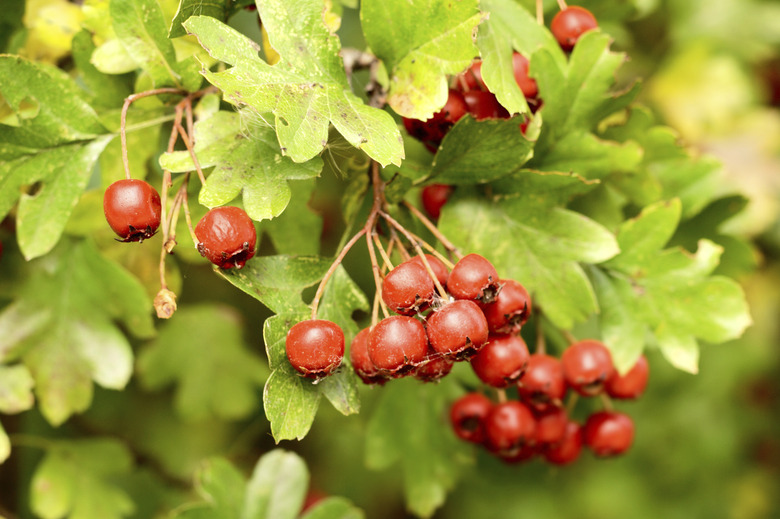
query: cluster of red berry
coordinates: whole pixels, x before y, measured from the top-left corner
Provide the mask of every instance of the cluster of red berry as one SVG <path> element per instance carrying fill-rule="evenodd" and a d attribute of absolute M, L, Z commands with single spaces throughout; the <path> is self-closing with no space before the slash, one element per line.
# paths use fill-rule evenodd
<path fill-rule="evenodd" d="M 640 396 L 646 388 L 649 373 L 647 360 L 643 355 L 631 370 L 624 375 L 619 375 L 613 366 L 609 351 L 600 341 L 584 340 L 571 345 L 563 352 L 561 359 L 538 352 L 529 357 L 525 371 L 516 383 L 518 400 L 505 400 L 495 404 L 484 394 L 477 392 L 468 393 L 453 403 L 450 412 L 450 418 L 455 434 L 463 440 L 482 445 L 490 452 L 508 462 L 520 462 L 538 456 L 553 464 L 566 465 L 578 459 L 584 445 L 590 448 L 597 457 L 607 457 L 619 455 L 627 451 L 633 442 L 634 426 L 632 419 L 626 414 L 612 410 L 609 397 L 617 399 L 634 399 Z M 591 397 L 604 394 L 607 409 L 590 414 L 583 426 L 570 418 L 571 409 L 565 409 L 562 403 L 568 388 L 578 395 Z"/>

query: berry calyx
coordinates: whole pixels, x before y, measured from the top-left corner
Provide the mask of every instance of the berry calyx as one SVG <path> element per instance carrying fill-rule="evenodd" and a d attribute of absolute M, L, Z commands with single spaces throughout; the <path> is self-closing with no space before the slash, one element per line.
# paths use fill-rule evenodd
<path fill-rule="evenodd" d="M 438 219 L 441 213 L 441 209 L 448 200 L 454 190 L 454 187 L 446 184 L 431 184 L 423 188 L 421 192 L 421 202 L 424 209 L 429 216 L 433 219 Z"/>
<path fill-rule="evenodd" d="M 594 340 L 584 340 L 572 345 L 563 352 L 561 359 L 565 380 L 568 385 L 580 394 L 586 396 L 593 396 L 603 392 L 605 382 L 613 375 L 614 369 L 610 352 L 602 342 Z"/>
<path fill-rule="evenodd" d="M 443 287 L 446 287 L 449 275 L 449 271 L 445 264 L 441 260 L 434 256 L 429 254 L 425 254 L 426 259 L 438 281 Z M 418 255 L 411 258 L 409 261 L 425 267 L 422 260 L 419 255 Z"/>
<path fill-rule="evenodd" d="M 514 77 L 518 86 L 521 90 L 526 98 L 534 98 L 538 93 L 538 86 L 535 80 L 529 77 L 528 73 L 529 69 L 529 64 L 528 59 L 518 52 L 514 52 L 512 57 Z"/>
<path fill-rule="evenodd" d="M 620 455 L 627 451 L 633 442 L 634 432 L 634 425 L 632 419 L 626 414 L 613 411 L 601 411 L 591 415 L 584 426 L 583 435 L 584 443 L 599 457 L 607 457 Z"/>
<path fill-rule="evenodd" d="M 525 374 L 518 384 L 518 390 L 520 397 L 538 411 L 542 411 L 552 406 L 557 407 L 561 406 L 566 392 L 566 386 L 562 364 L 557 358 L 544 354 L 537 353 L 530 356 Z"/>
<path fill-rule="evenodd" d="M 156 189 L 143 180 L 131 179 L 122 179 L 111 184 L 106 190 L 104 194 L 103 206 L 106 219 L 110 226 L 123 242 L 140 242 L 153 236 L 159 227 L 161 219 L 161 201 L 160 196 Z"/>
<path fill-rule="evenodd" d="M 287 357 L 293 368 L 304 376 L 310 378 L 319 378 L 329 375 L 341 364 L 345 349 L 345 340 L 343 332 L 337 324 L 327 320 L 314 319 L 298 322 L 288 332 L 285 343 Z"/>
<path fill-rule="evenodd" d="M 222 206 L 210 210 L 198 223 L 195 229 L 195 234 L 199 241 L 197 248 L 201 255 L 222 269 L 236 268 L 241 269 L 249 259 L 254 256 L 257 237 L 254 223 L 243 209 L 231 206 Z"/>
<path fill-rule="evenodd" d="M 490 335 L 487 344 L 475 355 L 470 359 L 471 367 L 477 375 L 484 383 L 496 388 L 505 388 L 519 380 L 525 372 L 530 355 L 527 346 L 521 337 L 514 335 Z"/>
<path fill-rule="evenodd" d="M 598 27 L 598 22 L 592 13 L 588 10 L 579 6 L 570 6 L 565 9 L 560 10 L 553 18 L 551 24 L 551 31 L 562 49 L 568 52 L 572 50 L 583 33 Z"/>
<path fill-rule="evenodd" d="M 463 359 L 473 356 L 484 346 L 488 339 L 488 327 L 484 316 L 476 303 L 472 301 L 459 300 L 447 304 L 428 317 L 427 332 L 431 347 L 438 353 L 457 357 Z"/>
<path fill-rule="evenodd" d="M 368 354 L 368 337 L 370 332 L 370 328 L 363 328 L 355 337 L 352 341 L 350 347 L 350 361 L 355 372 L 362 381 L 366 384 L 382 384 L 386 381 L 386 377 L 378 370 L 371 360 Z"/>
<path fill-rule="evenodd" d="M 606 382 L 605 387 L 607 394 L 611 397 L 619 399 L 634 399 L 639 397 L 644 391 L 647 385 L 649 376 L 649 366 L 646 358 L 643 354 L 637 361 L 635 365 L 624 375 L 619 375 L 616 370 Z"/>
<path fill-rule="evenodd" d="M 433 299 L 435 292 L 435 287 L 432 279 L 423 265 L 410 260 L 400 264 L 388 273 L 382 284 L 382 299 L 391 310 L 402 315 L 412 315 L 426 308 Z"/>
<path fill-rule="evenodd" d="M 428 350 L 428 340 L 424 326 L 420 321 L 408 316 L 391 316 L 380 321 L 369 332 L 367 349 L 369 357 L 379 371 L 388 376 L 403 376 L 425 360 Z"/>
<path fill-rule="evenodd" d="M 468 254 L 458 261 L 450 273 L 448 280 L 448 290 L 455 299 L 468 300 L 477 300 L 482 303 L 487 304 L 494 302 L 500 291 L 499 277 L 495 268 L 489 261 L 479 254 Z"/>
<path fill-rule="evenodd" d="M 553 464 L 561 466 L 567 465 L 577 460 L 581 453 L 583 444 L 583 440 L 582 427 L 576 422 L 571 421 L 567 423 L 563 437 L 557 444 L 547 446 L 544 450 L 544 456 L 547 461 Z"/>
<path fill-rule="evenodd" d="M 536 421 L 530 409 L 525 404 L 511 400 L 494 406 L 485 418 L 486 445 L 488 449 L 502 456 L 510 456 L 517 453 L 520 449 L 534 441 L 536 432 Z"/>
<path fill-rule="evenodd" d="M 531 298 L 522 284 L 513 280 L 500 280 L 501 289 L 494 302 L 481 306 L 488 323 L 490 330 L 495 333 L 512 334 L 518 333 L 523 325 L 527 322 L 531 312 Z"/>
<path fill-rule="evenodd" d="M 453 403 L 450 409 L 450 420 L 453 430 L 458 437 L 466 441 L 474 443 L 482 443 L 485 439 L 485 419 L 493 407 L 493 403 L 484 395 L 480 393 L 470 393 L 461 397 Z"/>

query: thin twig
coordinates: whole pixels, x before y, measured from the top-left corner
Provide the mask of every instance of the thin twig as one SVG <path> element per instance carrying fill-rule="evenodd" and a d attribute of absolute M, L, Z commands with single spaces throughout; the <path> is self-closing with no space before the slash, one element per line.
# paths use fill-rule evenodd
<path fill-rule="evenodd" d="M 536 0 L 536 15 L 537 23 L 540 25 L 544 25 L 543 0 Z"/>
<path fill-rule="evenodd" d="M 609 396 L 605 393 L 601 393 L 600 395 L 600 399 L 603 406 L 606 411 L 613 412 L 614 408 L 612 401 Z"/>
<path fill-rule="evenodd" d="M 366 228 L 364 227 L 357 232 L 344 246 L 336 257 L 328 270 L 323 277 L 318 287 L 313 300 L 312 301 L 312 308 L 311 319 L 316 319 L 319 303 L 324 292 L 325 286 L 330 278 L 341 263 L 346 255 L 352 247 L 358 240 L 362 236 L 366 233 Z"/>
<path fill-rule="evenodd" d="M 536 320 L 536 340 L 535 353 L 543 355 L 546 354 L 546 344 L 545 337 L 543 332 L 542 319 L 541 314 L 537 314 L 538 316 Z"/>
<path fill-rule="evenodd" d="M 393 270 L 394 266 L 389 256 L 389 254 L 385 249 L 375 230 L 372 230 L 371 235 L 374 243 L 376 247 L 379 251 L 385 265 L 385 268 L 389 271 Z"/>
<path fill-rule="evenodd" d="M 560 10 L 564 10 L 568 8 L 567 4 L 565 0 L 557 0 L 558 5 L 560 9 Z"/>
<path fill-rule="evenodd" d="M 427 217 L 414 206 L 407 201 L 404 201 L 403 204 L 434 236 L 446 249 L 452 252 L 460 259 L 462 256 L 455 245 L 450 242 Z"/>

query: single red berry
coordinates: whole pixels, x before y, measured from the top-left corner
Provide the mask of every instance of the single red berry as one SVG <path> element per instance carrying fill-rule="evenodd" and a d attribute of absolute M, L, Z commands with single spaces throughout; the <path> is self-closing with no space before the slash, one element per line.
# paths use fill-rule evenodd
<path fill-rule="evenodd" d="M 639 397 L 644 391 L 648 383 L 649 371 L 649 366 L 646 357 L 641 355 L 634 366 L 625 375 L 621 375 L 615 371 L 605 384 L 605 389 L 608 395 L 614 398 L 623 399 L 634 399 Z"/>
<path fill-rule="evenodd" d="M 551 407 L 545 411 L 534 413 L 536 418 L 537 428 L 536 441 L 541 444 L 556 444 L 563 440 L 565 435 L 568 422 L 568 417 L 566 412 L 563 408 L 555 407 Z"/>
<path fill-rule="evenodd" d="M 412 317 L 404 316 L 392 316 L 382 320 L 373 327 L 368 336 L 368 355 L 372 362 L 382 373 L 388 376 L 403 376 L 425 360 L 428 350 L 428 341 L 425 329 L 422 323 Z"/>
<path fill-rule="evenodd" d="M 553 18 L 551 24 L 551 31 L 563 50 L 567 51 L 571 51 L 583 33 L 598 27 L 597 21 L 593 14 L 588 10 L 579 6 L 569 6 L 568 8 L 560 10 Z"/>
<path fill-rule="evenodd" d="M 632 444 L 634 435 L 634 424 L 631 418 L 623 413 L 612 411 L 601 411 L 591 415 L 584 426 L 583 435 L 584 443 L 599 457 L 607 457 L 620 455 L 627 451 Z"/>
<path fill-rule="evenodd" d="M 484 346 L 488 339 L 488 331 L 487 322 L 477 304 L 472 301 L 465 301 L 461 300 L 448 303 L 428 317 L 427 331 L 431 346 L 437 353 L 454 356 L 460 359 L 468 358 L 474 355 Z"/>
<path fill-rule="evenodd" d="M 587 396 L 593 396 L 603 392 L 605 382 L 612 376 L 614 369 L 610 353 L 604 344 L 596 340 L 584 340 L 570 346 L 564 352 L 561 358 L 565 378 L 567 385 L 582 395 Z"/>
<path fill-rule="evenodd" d="M 534 98 L 538 93 L 538 86 L 535 80 L 529 77 L 529 64 L 528 59 L 518 52 L 514 52 L 512 57 L 514 76 L 517 84 L 520 88 L 526 98 Z"/>
<path fill-rule="evenodd" d="M 425 258 L 426 258 L 439 283 L 442 287 L 446 287 L 449 275 L 449 271 L 446 266 L 441 260 L 434 256 L 429 254 L 425 254 Z M 409 260 L 410 261 L 418 264 L 424 267 L 423 261 L 418 254 Z"/>
<path fill-rule="evenodd" d="M 494 302 L 481 306 L 488 323 L 490 330 L 495 333 L 516 334 L 527 321 L 530 315 L 532 307 L 530 296 L 522 284 L 513 280 L 501 280 L 499 283 L 501 288 Z"/>
<path fill-rule="evenodd" d="M 461 397 L 453 403 L 450 409 L 450 420 L 453 430 L 458 437 L 466 441 L 474 443 L 482 443 L 485 439 L 485 432 L 484 423 L 486 417 L 493 407 L 493 403 L 484 395 L 480 393 L 470 393 Z"/>
<path fill-rule="evenodd" d="M 563 438 L 556 444 L 547 446 L 544 450 L 544 455 L 547 461 L 560 466 L 567 465 L 575 461 L 579 456 L 582 450 L 583 440 L 582 427 L 577 423 L 572 421 L 567 423 Z"/>
<path fill-rule="evenodd" d="M 467 113 L 468 109 L 466 102 L 462 95 L 459 91 L 450 89 L 448 94 L 448 98 L 443 108 L 434 114 L 431 118 L 424 121 L 408 118 L 402 118 L 406 131 L 413 137 L 423 142 L 437 146 L 452 126 Z"/>
<path fill-rule="evenodd" d="M 518 384 L 518 391 L 521 398 L 535 409 L 541 411 L 545 410 L 551 407 L 560 407 L 566 392 L 566 386 L 561 362 L 557 358 L 544 354 L 537 353 L 530 356 L 526 372 Z"/>
<path fill-rule="evenodd" d="M 490 335 L 487 344 L 475 355 L 469 360 L 476 375 L 486 384 L 498 388 L 505 388 L 519 380 L 525 372 L 530 355 L 527 346 L 521 337 L 516 335 Z"/>
<path fill-rule="evenodd" d="M 424 209 L 429 216 L 433 219 L 438 219 L 440 215 L 442 207 L 446 204 L 455 188 L 445 184 L 432 184 L 424 187 L 421 191 L 421 202 Z"/>
<path fill-rule="evenodd" d="M 142 241 L 149 238 L 155 234 L 160 224 L 161 216 L 161 200 L 158 191 L 145 181 L 134 179 L 123 179 L 113 183 L 105 190 L 103 204 L 105 217 L 115 233 L 121 237 L 123 242 Z"/>
<path fill-rule="evenodd" d="M 287 357 L 291 365 L 299 372 L 309 378 L 319 378 L 329 375 L 341 364 L 345 349 L 345 340 L 343 332 L 337 324 L 327 320 L 312 319 L 300 322 L 294 325 L 288 332 L 285 343 Z"/>
<path fill-rule="evenodd" d="M 510 114 L 498 101 L 494 94 L 488 91 L 476 90 L 470 90 L 463 93 L 463 97 L 468 108 L 468 112 L 478 121 L 486 119 L 499 119 L 508 118 Z"/>
<path fill-rule="evenodd" d="M 500 291 L 499 277 L 494 266 L 482 256 L 477 254 L 469 254 L 458 261 L 450 273 L 447 289 L 455 299 L 476 300 L 482 303 L 487 304 L 494 302 Z"/>
<path fill-rule="evenodd" d="M 450 358 L 443 356 L 430 349 L 428 354 L 422 364 L 414 368 L 412 375 L 417 379 L 424 382 L 434 382 L 438 381 L 452 371 L 453 362 Z"/>
<path fill-rule="evenodd" d="M 365 328 L 358 333 L 352 341 L 350 347 L 350 361 L 355 372 L 362 381 L 366 384 L 384 384 L 386 378 L 376 367 L 371 360 L 368 354 L 368 337 L 370 332 L 370 328 Z"/>
<path fill-rule="evenodd" d="M 389 308 L 400 315 L 412 315 L 426 308 L 433 299 L 435 292 L 434 282 L 423 265 L 415 262 L 406 261 L 393 268 L 384 279 L 382 285 L 382 299 Z"/>
<path fill-rule="evenodd" d="M 536 456 L 539 451 L 537 445 L 530 445 L 526 444 L 519 448 L 506 453 L 498 453 L 500 460 L 508 464 L 519 464 L 530 460 Z"/>
<path fill-rule="evenodd" d="M 486 445 L 489 450 L 503 456 L 511 456 L 527 445 L 535 442 L 536 422 L 531 410 L 524 404 L 517 401 L 511 400 L 494 406 L 485 418 Z"/>
<path fill-rule="evenodd" d="M 200 254 L 219 267 L 225 269 L 235 267 L 239 269 L 243 267 L 247 261 L 254 256 L 257 237 L 254 223 L 243 209 L 231 206 L 223 206 L 212 209 L 200 220 L 195 229 L 195 234 L 199 241 L 197 248 Z"/>

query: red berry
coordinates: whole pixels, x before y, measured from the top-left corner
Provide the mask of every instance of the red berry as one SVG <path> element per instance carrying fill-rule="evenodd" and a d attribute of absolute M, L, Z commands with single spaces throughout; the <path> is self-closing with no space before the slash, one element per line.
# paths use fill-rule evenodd
<path fill-rule="evenodd" d="M 514 335 L 490 335 L 487 343 L 470 361 L 473 370 L 484 383 L 497 388 L 504 388 L 517 381 L 523 376 L 529 359 L 529 350 L 521 337 Z"/>
<path fill-rule="evenodd" d="M 403 376 L 425 360 L 428 349 L 428 341 L 425 329 L 421 322 L 411 317 L 405 316 L 392 316 L 382 320 L 373 327 L 368 336 L 368 356 L 380 372 L 389 376 Z"/>
<path fill-rule="evenodd" d="M 523 446 L 507 453 L 499 453 L 499 456 L 502 461 L 509 464 L 519 464 L 531 460 L 538 452 L 537 446 L 527 445 L 523 445 Z"/>
<path fill-rule="evenodd" d="M 368 337 L 370 332 L 370 328 L 365 328 L 358 333 L 352 341 L 350 347 L 350 361 L 355 372 L 362 381 L 366 384 L 382 384 L 386 381 L 386 377 L 378 370 L 371 360 L 368 354 Z"/>
<path fill-rule="evenodd" d="M 441 355 L 430 349 L 424 362 L 418 366 L 413 370 L 412 375 L 417 379 L 424 382 L 435 382 L 449 374 L 453 366 L 453 362 L 451 359 Z"/>
<path fill-rule="evenodd" d="M 448 290 L 455 299 L 476 300 L 486 304 L 494 302 L 500 290 L 499 278 L 495 268 L 487 259 L 477 254 L 469 254 L 459 260 L 452 270 L 448 279 Z"/>
<path fill-rule="evenodd" d="M 403 118 L 404 127 L 411 136 L 425 143 L 438 145 L 445 135 L 454 124 L 467 113 L 468 108 L 463 96 L 459 91 L 450 89 L 448 94 L 448 98 L 443 108 L 429 119 L 425 121 L 421 121 L 416 119 Z"/>
<path fill-rule="evenodd" d="M 382 298 L 389 308 L 395 312 L 404 315 L 413 315 L 428 306 L 434 297 L 435 291 L 434 283 L 423 265 L 410 261 L 406 261 L 397 266 L 387 274 L 382 284 Z"/>
<path fill-rule="evenodd" d="M 585 425 L 583 433 L 584 443 L 593 451 L 596 456 L 603 457 L 616 456 L 622 454 L 628 450 L 633 442 L 634 432 L 634 425 L 632 420 L 627 414 L 611 411 L 600 411 L 590 416 Z"/>
<path fill-rule="evenodd" d="M 513 280 L 500 280 L 501 289 L 494 302 L 481 306 L 486 318 L 491 332 L 499 333 L 514 334 L 518 333 L 530 315 L 532 306 L 530 297 L 523 285 Z"/>
<path fill-rule="evenodd" d="M 462 91 L 477 90 L 488 90 L 482 77 L 481 70 L 482 60 L 477 60 L 468 69 L 459 76 L 458 86 Z"/>
<path fill-rule="evenodd" d="M 581 452 L 583 443 L 582 427 L 577 423 L 572 421 L 567 423 L 564 435 L 560 442 L 554 445 L 547 446 L 544 451 L 544 456 L 548 462 L 558 465 L 567 465 L 577 460 Z"/>
<path fill-rule="evenodd" d="M 235 267 L 239 269 L 243 267 L 247 261 L 254 256 L 257 237 L 254 223 L 243 209 L 231 206 L 223 206 L 212 209 L 200 220 L 195 229 L 195 234 L 199 241 L 197 247 L 200 254 L 219 267 L 225 269 Z"/>
<path fill-rule="evenodd" d="M 639 397 L 644 391 L 648 383 L 649 371 L 649 366 L 646 358 L 643 354 L 637 361 L 635 365 L 625 375 L 621 375 L 614 371 L 612 376 L 608 379 L 605 385 L 605 389 L 608 395 L 614 398 L 623 399 L 634 399 Z"/>
<path fill-rule="evenodd" d="M 536 409 L 541 411 L 551 407 L 558 407 L 562 405 L 561 400 L 565 397 L 566 387 L 562 363 L 556 358 L 548 355 L 536 353 L 530 356 L 526 371 L 518 386 L 519 396 Z"/>
<path fill-rule="evenodd" d="M 593 14 L 588 10 L 579 6 L 569 6 L 568 8 L 560 10 L 554 17 L 551 23 L 551 31 L 563 50 L 568 51 L 572 50 L 582 34 L 598 27 L 597 21 Z"/>
<path fill-rule="evenodd" d="M 330 320 L 305 320 L 296 324 L 289 330 L 285 343 L 287 356 L 290 363 L 297 371 L 309 378 L 319 378 L 329 375 L 342 363 L 345 347 L 345 340 L 343 332 L 339 326 Z"/>
<path fill-rule="evenodd" d="M 561 358 L 566 383 L 581 395 L 590 396 L 599 394 L 603 391 L 605 382 L 612 376 L 614 369 L 610 353 L 604 344 L 595 340 L 584 340 L 570 346 L 565 350 Z"/>
<path fill-rule="evenodd" d="M 459 358 L 468 358 L 478 352 L 486 344 L 488 337 L 488 327 L 484 316 L 476 303 L 469 301 L 455 301 L 445 305 L 428 317 L 427 331 L 431 346 L 437 353 L 455 356 Z"/>
<path fill-rule="evenodd" d="M 534 441 L 536 432 L 536 421 L 530 409 L 524 404 L 513 400 L 495 405 L 485 418 L 486 445 L 488 449 L 502 456 L 509 456 L 516 454 L 518 450 Z"/>
<path fill-rule="evenodd" d="M 112 183 L 105 191 L 103 204 L 105 217 L 115 233 L 121 237 L 123 242 L 143 241 L 154 235 L 160 225 L 161 215 L 161 203 L 160 196 L 156 189 L 145 181 L 134 179 L 124 179 Z"/>
<path fill-rule="evenodd" d="M 454 190 L 454 187 L 446 184 L 432 184 L 423 188 L 421 192 L 421 201 L 424 209 L 429 216 L 433 219 L 438 219 L 441 213 L 441 209 L 448 200 Z"/>
<path fill-rule="evenodd" d="M 485 438 L 485 432 L 484 423 L 486 417 L 493 407 L 493 403 L 484 395 L 480 393 L 470 393 L 461 397 L 453 403 L 450 409 L 450 420 L 453 430 L 458 437 L 466 441 L 476 443 L 482 443 Z"/>
<path fill-rule="evenodd" d="M 478 121 L 486 119 L 491 119 L 508 118 L 510 113 L 499 103 L 494 94 L 488 91 L 476 90 L 471 90 L 463 93 L 463 97 L 468 108 L 468 112 Z"/>
<path fill-rule="evenodd" d="M 529 62 L 523 55 L 515 51 L 512 58 L 513 60 L 513 69 L 516 82 L 526 98 L 534 98 L 538 93 L 538 87 L 536 81 L 528 76 Z"/>
<path fill-rule="evenodd" d="M 539 413 L 535 413 L 535 417 L 537 422 L 537 427 L 536 442 L 543 444 L 556 444 L 563 440 L 565 435 L 568 422 L 568 417 L 566 411 L 562 408 L 556 407 L 552 407 L 547 410 Z"/>
<path fill-rule="evenodd" d="M 425 254 L 428 263 L 442 287 L 446 287 L 449 275 L 449 271 L 446 266 L 441 260 L 434 256 L 429 254 Z M 409 260 L 411 262 L 416 263 L 424 267 L 423 261 L 418 254 Z"/>

